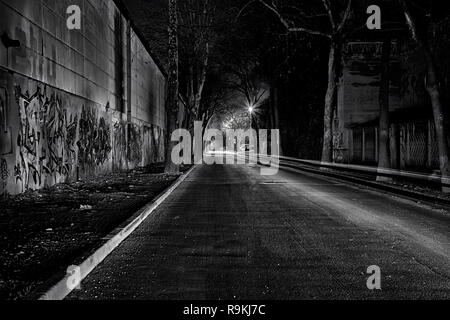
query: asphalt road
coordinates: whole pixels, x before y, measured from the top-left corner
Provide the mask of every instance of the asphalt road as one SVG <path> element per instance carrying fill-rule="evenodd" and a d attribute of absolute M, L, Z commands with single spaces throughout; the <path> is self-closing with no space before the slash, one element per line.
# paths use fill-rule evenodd
<path fill-rule="evenodd" d="M 444 209 L 431 207 L 314 175 L 281 171 L 277 176 L 261 176 L 258 167 L 245 166 L 214 165 L 197 167 L 181 186 L 119 247 L 82 283 L 81 290 L 73 292 L 69 299 L 336 299 L 385 299 L 450 298 L 450 213 Z M 365 284 L 369 276 L 365 271 L 371 264 L 381 267 L 381 290 L 369 290 Z"/>

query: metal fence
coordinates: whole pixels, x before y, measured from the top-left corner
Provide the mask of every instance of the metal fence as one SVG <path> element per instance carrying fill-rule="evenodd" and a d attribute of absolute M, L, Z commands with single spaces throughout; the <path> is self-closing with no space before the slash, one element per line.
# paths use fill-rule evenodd
<path fill-rule="evenodd" d="M 439 163 L 438 148 L 434 124 L 432 120 L 416 121 L 391 125 L 390 135 L 391 153 L 392 163 L 397 164 L 393 166 L 400 169 L 422 171 L 430 171 L 439 169 Z M 351 162 L 358 164 L 376 164 L 378 160 L 378 131 L 377 127 L 357 127 L 352 129 Z"/>
<path fill-rule="evenodd" d="M 417 122 L 413 122 L 402 124 L 400 128 L 400 167 L 406 169 L 427 169 L 432 170 L 439 169 L 439 165 L 438 148 L 434 124 L 432 121 L 419 121 Z"/>
<path fill-rule="evenodd" d="M 352 163 L 376 164 L 378 157 L 378 131 L 376 127 L 359 127 L 353 129 L 353 144 L 351 160 Z"/>

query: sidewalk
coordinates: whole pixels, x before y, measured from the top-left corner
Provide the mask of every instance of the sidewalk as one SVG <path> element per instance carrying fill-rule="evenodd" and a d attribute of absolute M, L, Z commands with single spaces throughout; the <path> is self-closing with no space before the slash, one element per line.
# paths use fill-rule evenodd
<path fill-rule="evenodd" d="M 41 191 L 30 191 L 20 195 L 0 200 L 0 272 L 0 299 L 19 299 L 24 298 L 58 272 L 64 271 L 80 255 L 96 247 L 106 235 L 171 185 L 178 176 L 163 174 L 163 166 L 152 166 L 127 172 L 113 173 L 70 184 L 61 184 Z"/>

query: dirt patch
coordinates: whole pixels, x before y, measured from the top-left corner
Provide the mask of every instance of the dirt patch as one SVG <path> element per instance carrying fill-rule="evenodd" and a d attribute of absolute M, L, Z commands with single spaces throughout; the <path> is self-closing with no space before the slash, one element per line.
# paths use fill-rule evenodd
<path fill-rule="evenodd" d="M 29 191 L 23 194 L 0 200 L 0 299 L 14 300 L 24 298 L 58 272 L 66 269 L 75 258 L 99 245 L 104 237 L 171 185 L 178 176 L 163 174 L 163 166 L 157 165 L 126 172 L 107 174 L 94 179 L 67 184 L 60 184 L 53 187 L 37 191 Z"/>

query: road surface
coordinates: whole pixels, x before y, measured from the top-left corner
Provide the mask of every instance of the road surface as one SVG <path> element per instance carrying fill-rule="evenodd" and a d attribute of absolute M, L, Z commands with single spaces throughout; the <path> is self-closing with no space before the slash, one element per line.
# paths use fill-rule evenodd
<path fill-rule="evenodd" d="M 81 289 L 72 293 L 68 299 L 323 299 L 383 299 L 450 298 L 450 213 L 444 209 L 431 207 L 330 179 L 303 173 L 281 171 L 275 176 L 261 176 L 258 166 L 205 165 L 197 167 L 185 181 L 147 220 L 83 281 Z M 366 284 L 368 277 L 367 268 L 373 264 L 381 268 L 381 290 L 369 290 Z"/>

